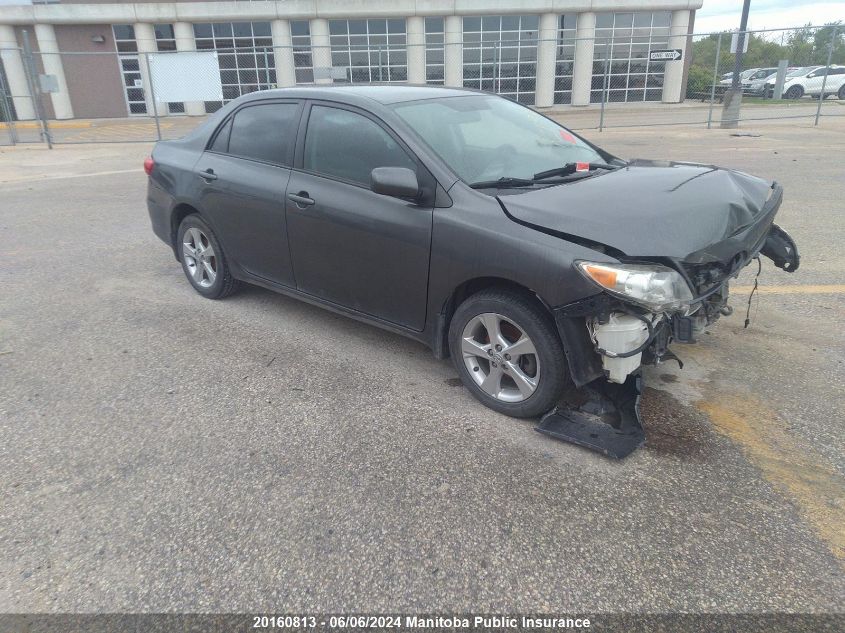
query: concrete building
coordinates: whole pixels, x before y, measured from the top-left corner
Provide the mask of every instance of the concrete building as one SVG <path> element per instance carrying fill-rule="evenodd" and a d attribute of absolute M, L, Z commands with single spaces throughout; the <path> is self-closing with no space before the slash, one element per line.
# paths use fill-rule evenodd
<path fill-rule="evenodd" d="M 704 0 L 284 0 L 111 2 L 104 0 L 22 0 L 0 6 L 0 79 L 6 84 L 17 119 L 34 118 L 21 48 L 27 31 L 37 74 L 53 75 L 58 89 L 41 100 L 49 118 L 148 116 L 153 112 L 169 115 L 202 115 L 249 91 L 306 83 L 410 82 L 472 87 L 493 91 L 541 108 L 561 104 L 581 106 L 600 101 L 604 90 L 609 101 L 680 101 L 683 97 L 688 54 L 679 61 L 648 61 L 650 49 L 687 49 L 696 11 Z M 214 50 L 218 53 L 223 101 L 153 103 L 145 53 Z"/>

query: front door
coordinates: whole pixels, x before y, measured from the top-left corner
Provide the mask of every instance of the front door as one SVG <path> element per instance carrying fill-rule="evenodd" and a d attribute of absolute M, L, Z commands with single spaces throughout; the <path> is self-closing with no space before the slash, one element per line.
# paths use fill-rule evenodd
<path fill-rule="evenodd" d="M 350 108 L 314 104 L 310 109 L 302 156 L 297 162 L 301 169 L 292 172 L 287 191 L 287 222 L 291 255 L 297 286 L 301 291 L 384 320 L 420 331 L 425 325 L 428 274 L 433 210 L 431 204 L 421 206 L 411 202 L 374 193 L 370 189 L 370 174 L 373 168 L 384 166 L 408 167 L 416 171 L 421 182 L 431 177 L 397 138 L 373 118 Z"/>

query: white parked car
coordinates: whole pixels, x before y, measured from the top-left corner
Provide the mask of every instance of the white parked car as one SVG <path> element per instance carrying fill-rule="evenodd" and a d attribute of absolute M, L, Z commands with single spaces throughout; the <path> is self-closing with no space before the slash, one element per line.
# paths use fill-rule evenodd
<path fill-rule="evenodd" d="M 770 67 L 757 69 L 741 81 L 741 86 L 744 94 L 749 95 L 765 95 L 765 87 L 769 77 L 776 77 L 777 71 L 777 67 Z"/>
<path fill-rule="evenodd" d="M 837 65 L 826 66 L 813 66 L 798 68 L 787 74 L 784 84 L 783 91 L 784 98 L 797 99 L 807 95 L 817 97 L 821 95 L 822 86 L 824 82 L 824 97 L 835 94 L 841 99 L 845 99 L 845 66 Z M 766 85 L 766 93 L 770 94 L 775 86 L 773 77 Z M 827 67 L 827 78 L 825 81 L 825 73 Z"/>

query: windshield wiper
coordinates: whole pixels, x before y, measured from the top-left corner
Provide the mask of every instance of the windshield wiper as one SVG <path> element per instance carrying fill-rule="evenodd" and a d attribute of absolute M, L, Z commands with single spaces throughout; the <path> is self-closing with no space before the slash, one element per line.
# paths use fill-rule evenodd
<path fill-rule="evenodd" d="M 535 184 L 534 180 L 521 178 L 509 177 L 502 177 L 496 180 L 474 182 L 469 185 L 473 189 L 496 188 L 509 188 L 528 187 Z"/>
<path fill-rule="evenodd" d="M 576 173 L 577 163 L 568 163 L 560 167 L 536 173 L 533 177 L 533 180 L 541 180 L 556 176 L 564 176 Z M 618 169 L 620 166 L 609 165 L 604 163 L 594 163 L 589 163 L 589 171 L 592 171 L 596 169 L 611 170 Z"/>

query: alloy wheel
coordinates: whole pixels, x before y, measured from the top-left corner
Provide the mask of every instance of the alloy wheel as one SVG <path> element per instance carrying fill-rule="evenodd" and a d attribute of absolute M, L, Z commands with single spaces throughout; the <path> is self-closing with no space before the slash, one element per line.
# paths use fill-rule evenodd
<path fill-rule="evenodd" d="M 540 366 L 538 354 L 534 344 L 523 328 L 503 315 L 495 313 L 483 313 L 471 318 L 464 328 L 461 339 L 461 351 L 467 371 L 482 391 L 499 401 L 513 403 L 524 401 L 536 391 L 540 378 Z"/>
<path fill-rule="evenodd" d="M 199 228 L 191 227 L 186 230 L 183 237 L 183 258 L 189 274 L 195 283 L 204 288 L 210 288 L 214 283 L 217 276 L 217 257 L 209 238 Z"/>

